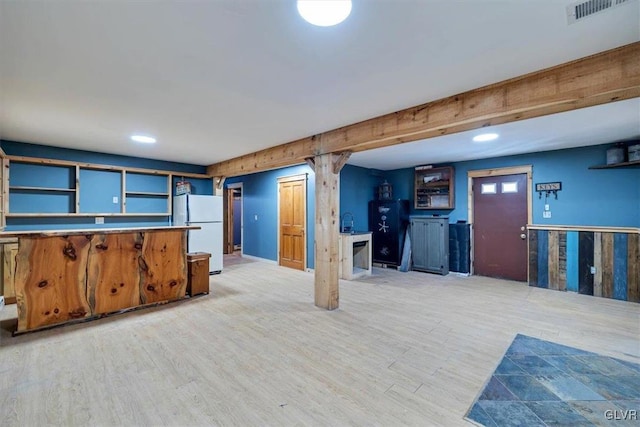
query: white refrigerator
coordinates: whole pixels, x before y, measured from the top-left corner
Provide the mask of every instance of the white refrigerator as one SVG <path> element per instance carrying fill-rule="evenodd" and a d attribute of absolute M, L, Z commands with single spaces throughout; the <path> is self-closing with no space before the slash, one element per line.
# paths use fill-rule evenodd
<path fill-rule="evenodd" d="M 223 263 L 223 201 L 222 196 L 210 196 L 185 194 L 173 197 L 173 225 L 180 226 L 188 225 L 199 226 L 200 230 L 188 230 L 188 252 L 206 252 L 211 254 L 209 265 L 210 273 L 218 273 L 222 271 Z"/>

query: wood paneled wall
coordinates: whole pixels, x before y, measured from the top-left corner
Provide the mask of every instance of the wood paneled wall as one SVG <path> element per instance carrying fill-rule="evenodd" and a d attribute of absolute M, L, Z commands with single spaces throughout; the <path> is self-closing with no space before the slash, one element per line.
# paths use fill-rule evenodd
<path fill-rule="evenodd" d="M 633 232 L 626 232 L 529 229 L 529 286 L 565 291 L 571 291 L 595 296 L 635 302 L 640 302 L 640 234 Z"/>

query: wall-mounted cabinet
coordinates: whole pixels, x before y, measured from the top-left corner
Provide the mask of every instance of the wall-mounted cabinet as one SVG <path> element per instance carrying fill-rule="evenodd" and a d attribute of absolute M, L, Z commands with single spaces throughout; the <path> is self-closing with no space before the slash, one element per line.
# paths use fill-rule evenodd
<path fill-rule="evenodd" d="M 454 209 L 454 170 L 452 166 L 434 168 L 430 166 L 419 166 L 415 168 L 415 179 L 414 186 L 415 190 L 414 199 L 414 205 L 415 209 Z"/>
<path fill-rule="evenodd" d="M 4 209 L 8 218 L 31 217 L 60 217 L 71 216 L 76 217 L 99 216 L 171 216 L 172 185 L 178 179 L 193 179 L 203 188 L 208 185 L 209 194 L 213 194 L 213 179 L 209 175 L 122 167 L 94 164 L 81 164 L 68 161 L 9 156 L 4 168 L 6 189 L 9 196 Z"/>

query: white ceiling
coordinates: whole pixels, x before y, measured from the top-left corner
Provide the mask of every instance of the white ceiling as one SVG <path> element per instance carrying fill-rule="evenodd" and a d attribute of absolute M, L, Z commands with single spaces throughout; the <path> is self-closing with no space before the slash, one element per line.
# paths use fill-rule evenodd
<path fill-rule="evenodd" d="M 562 113 L 465 132 L 368 151 L 352 153 L 349 163 L 358 166 L 386 170 L 390 170 L 414 166 L 420 164 L 433 164 L 478 159 L 593 145 L 630 140 L 640 137 L 640 97 L 628 100 Z M 487 132 L 498 133 L 500 137 L 492 142 L 476 143 L 472 141 L 473 136 Z"/>
<path fill-rule="evenodd" d="M 635 0 L 568 26 L 565 9 L 571 0 L 354 0 L 352 15 L 342 24 L 331 28 L 312 27 L 298 17 L 294 0 L 131 1 L 60 1 L 0 0 L 0 137 L 4 139 L 206 165 L 486 85 L 640 40 L 640 2 Z M 427 149 L 417 143 L 354 154 L 349 163 L 384 169 L 598 143 L 640 136 L 640 108 L 637 100 L 593 108 L 596 119 L 586 110 L 501 126 L 500 145 L 470 146 L 463 134 L 442 137 Z M 155 135 L 159 142 L 152 146 L 131 143 L 128 136 L 137 132 Z"/>

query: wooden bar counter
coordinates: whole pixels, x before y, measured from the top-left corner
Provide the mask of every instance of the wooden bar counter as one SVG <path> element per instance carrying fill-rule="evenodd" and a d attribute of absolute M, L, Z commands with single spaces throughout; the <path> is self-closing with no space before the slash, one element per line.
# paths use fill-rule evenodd
<path fill-rule="evenodd" d="M 165 302 L 184 298 L 187 284 L 186 239 L 187 230 L 200 227 L 153 227 L 149 228 L 134 228 L 9 232 L 0 232 L 0 238 L 17 238 L 19 243 L 16 258 L 14 278 L 18 318 L 17 333 L 43 328 L 75 320 L 101 317 L 107 314 L 149 304 Z"/>

